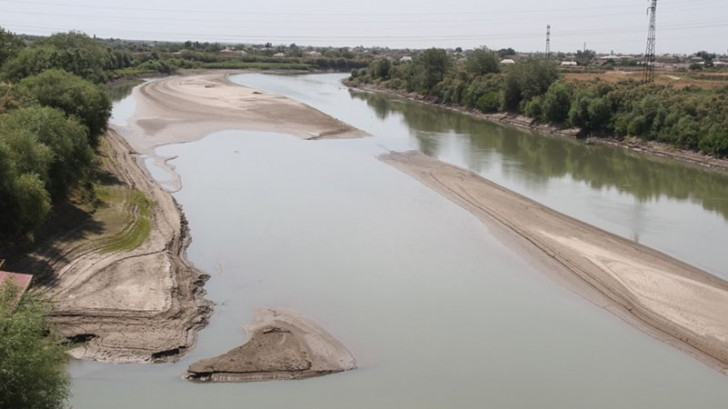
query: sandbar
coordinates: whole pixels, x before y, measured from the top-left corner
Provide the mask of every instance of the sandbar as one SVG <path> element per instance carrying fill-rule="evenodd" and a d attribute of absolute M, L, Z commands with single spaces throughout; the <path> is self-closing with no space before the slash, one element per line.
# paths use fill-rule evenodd
<path fill-rule="evenodd" d="M 529 259 L 566 286 L 653 336 L 688 353 L 724 373 L 728 374 L 728 282 L 657 251 L 592 226 L 555 211 L 512 191 L 491 182 L 476 174 L 439 161 L 418 152 L 384 154 L 380 159 L 409 175 L 466 209 L 494 231 L 496 235 L 512 246 L 519 247 Z"/>
<path fill-rule="evenodd" d="M 244 344 L 218 357 L 202 360 L 191 365 L 185 377 L 190 380 L 204 382 L 244 382 L 274 380 L 300 379 L 352 370 L 356 368 L 356 361 L 349 351 L 335 338 L 321 327 L 292 311 L 267 309 L 257 311 L 254 322 L 246 327 L 245 331 L 248 336 Z"/>

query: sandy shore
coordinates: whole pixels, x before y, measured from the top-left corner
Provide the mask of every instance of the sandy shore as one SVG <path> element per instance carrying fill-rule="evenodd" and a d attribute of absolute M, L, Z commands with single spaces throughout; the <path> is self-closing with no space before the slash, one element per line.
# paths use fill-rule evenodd
<path fill-rule="evenodd" d="M 513 247 L 517 246 L 533 261 L 563 284 L 648 333 L 696 357 L 713 367 L 728 374 L 728 283 L 718 278 L 656 251 L 566 216 L 518 194 L 490 182 L 475 174 L 441 162 L 416 152 L 393 153 L 380 157 L 383 161 L 410 175 L 471 212 Z"/>
<path fill-rule="evenodd" d="M 104 170 L 114 177 L 119 184 L 137 189 L 154 203 L 149 219 L 151 228 L 147 240 L 132 250 L 107 252 L 106 246 L 108 242 L 103 235 L 66 240 L 62 237 L 49 248 L 34 255 L 36 261 L 45 263 L 53 272 L 53 280 L 45 282 L 39 291 L 54 303 L 50 319 L 61 334 L 78 344 L 69 351 L 75 358 L 114 362 L 154 362 L 175 360 L 194 345 L 198 330 L 205 326 L 211 311 L 211 304 L 204 300 L 203 284 L 208 277 L 190 265 L 183 256 L 189 242 L 186 222 L 177 204 L 169 193 L 151 181 L 138 165 L 128 144 L 116 132 L 108 131 L 104 138 Z"/>
<path fill-rule="evenodd" d="M 283 310 L 261 310 L 256 312 L 255 321 L 245 328 L 247 339 L 244 344 L 218 357 L 202 360 L 191 365 L 186 375 L 187 379 L 204 382 L 243 382 L 294 379 L 300 379 L 346 371 L 357 368 L 355 360 L 346 347 L 325 330 L 295 312 Z"/>
<path fill-rule="evenodd" d="M 136 111 L 129 123 L 129 132 L 124 132 L 125 138 L 137 152 L 148 154 L 156 147 L 169 144 L 194 141 L 217 131 L 239 129 L 290 134 L 305 139 L 338 138 L 352 138 L 366 135 L 365 133 L 300 102 L 278 95 L 264 93 L 232 83 L 227 78 L 230 72 L 215 71 L 207 73 L 170 77 L 146 83 L 134 89 L 133 94 L 137 103 Z"/>

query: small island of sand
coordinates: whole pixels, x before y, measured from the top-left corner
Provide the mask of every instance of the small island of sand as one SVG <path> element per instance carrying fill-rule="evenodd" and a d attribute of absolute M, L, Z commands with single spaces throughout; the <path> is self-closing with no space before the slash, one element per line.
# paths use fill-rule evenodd
<path fill-rule="evenodd" d="M 355 360 L 348 350 L 336 339 L 322 328 L 294 312 L 278 310 L 261 310 L 256 313 L 255 321 L 246 328 L 248 339 L 243 345 L 215 358 L 205 359 L 191 365 L 186 375 L 189 380 L 205 382 L 243 382 L 290 379 L 299 379 L 346 371 L 356 368 Z"/>

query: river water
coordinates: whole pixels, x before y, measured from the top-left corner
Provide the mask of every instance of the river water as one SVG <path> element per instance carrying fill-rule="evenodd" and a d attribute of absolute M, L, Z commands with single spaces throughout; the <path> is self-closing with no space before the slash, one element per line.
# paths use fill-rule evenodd
<path fill-rule="evenodd" d="M 370 133 L 371 137 L 353 140 L 302 141 L 292 136 L 241 131 L 219 132 L 196 142 L 159 148 L 157 154 L 171 157 L 184 187 L 175 194 L 189 220 L 193 240 L 188 252 L 191 262 L 213 276 L 205 288 L 216 306 L 210 325 L 201 332 L 197 348 L 175 365 L 109 365 L 90 362 L 72 362 L 74 408 L 317 408 L 728 408 L 728 378 L 644 334 L 561 287 L 499 241 L 474 216 L 376 158 L 380 153 L 415 149 L 479 173 L 496 182 L 565 213 L 654 248 L 726 278 L 728 231 L 728 178 L 670 162 L 647 160 L 612 148 L 588 146 L 481 121 L 463 115 L 342 87 L 340 74 L 293 76 L 246 74 L 233 79 L 256 89 L 291 96 Z M 337 336 L 358 359 L 359 370 L 304 381 L 243 384 L 191 384 L 178 377 L 195 360 L 220 354 L 243 342 L 242 329 L 257 308 L 282 307 L 297 310 Z M 114 123 L 121 124 L 133 101 L 118 102 Z"/>

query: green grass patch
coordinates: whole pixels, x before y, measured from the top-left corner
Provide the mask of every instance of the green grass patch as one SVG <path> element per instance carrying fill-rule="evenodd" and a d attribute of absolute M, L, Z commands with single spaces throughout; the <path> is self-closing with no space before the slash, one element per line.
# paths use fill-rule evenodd
<path fill-rule="evenodd" d="M 103 185 L 97 187 L 97 194 L 99 205 L 95 218 L 102 222 L 108 234 L 103 236 L 100 241 L 99 251 L 103 253 L 134 250 L 147 240 L 151 231 L 151 222 L 153 202 L 141 191 L 120 186 L 113 186 Z"/>

